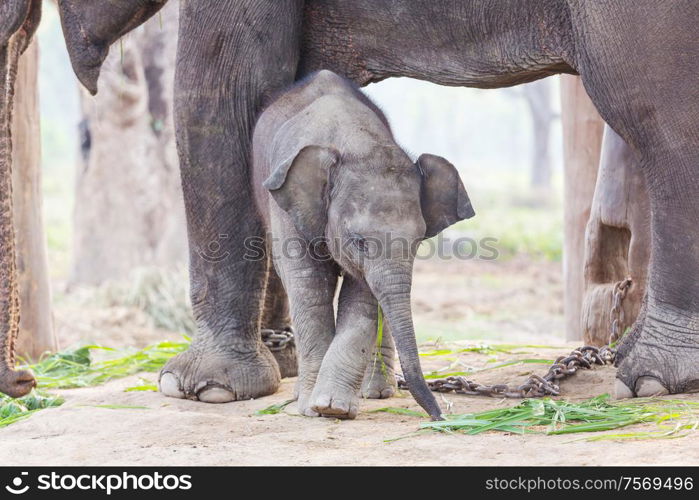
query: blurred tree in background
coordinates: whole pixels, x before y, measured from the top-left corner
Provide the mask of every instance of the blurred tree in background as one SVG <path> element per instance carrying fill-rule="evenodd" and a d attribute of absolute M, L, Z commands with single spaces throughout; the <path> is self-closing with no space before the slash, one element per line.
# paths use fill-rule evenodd
<path fill-rule="evenodd" d="M 133 269 L 144 266 L 172 267 L 186 259 L 186 230 L 173 125 L 173 89 L 179 5 L 173 1 L 145 25 L 126 37 L 112 49 L 101 71 L 98 96 L 92 97 L 83 91 L 81 100 L 83 116 L 79 126 L 81 161 L 76 173 L 72 255 L 69 283 L 97 285 L 109 280 L 124 278 Z"/>
<path fill-rule="evenodd" d="M 531 187 L 544 196 L 551 193 L 552 162 L 550 148 L 550 142 L 551 130 L 554 119 L 559 115 L 554 112 L 552 100 L 552 79 L 547 78 L 522 86 L 522 94 L 530 109 L 533 128 L 533 139 L 531 171 Z"/>

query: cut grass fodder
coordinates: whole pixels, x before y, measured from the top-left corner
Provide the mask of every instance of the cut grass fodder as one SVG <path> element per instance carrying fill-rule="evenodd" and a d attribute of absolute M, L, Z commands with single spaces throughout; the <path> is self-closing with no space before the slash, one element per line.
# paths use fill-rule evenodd
<path fill-rule="evenodd" d="M 126 388 L 123 392 L 158 392 L 158 385 L 149 380 L 141 377 L 137 385 Z"/>
<path fill-rule="evenodd" d="M 458 432 L 470 435 L 475 435 L 488 431 L 496 431 L 521 434 L 533 433 L 553 435 L 609 431 L 636 424 L 655 423 L 658 427 L 652 431 L 633 432 L 595 436 L 591 439 L 597 440 L 608 439 L 629 439 L 681 437 L 699 428 L 699 403 L 685 400 L 668 400 L 653 398 L 639 398 L 628 401 L 611 401 L 609 395 L 605 394 L 582 402 L 557 401 L 550 398 L 538 399 L 528 399 L 513 407 L 487 411 L 471 414 L 451 415 L 444 421 L 422 423 L 420 429 L 442 432 Z"/>
<path fill-rule="evenodd" d="M 424 374 L 424 378 L 428 380 L 459 376 L 464 377 L 469 376 L 474 374 L 506 367 L 517 366 L 525 364 L 536 364 L 549 365 L 553 364 L 554 360 L 546 359 L 522 359 L 518 360 L 512 360 L 503 362 L 493 366 L 467 371 L 453 371 L 447 372 L 443 370 L 435 370 Z"/>
<path fill-rule="evenodd" d="M 412 410 L 407 408 L 391 407 L 384 407 L 372 410 L 367 413 L 387 413 L 407 416 L 423 418 L 428 418 L 427 414 L 423 412 Z"/>
<path fill-rule="evenodd" d="M 108 381 L 132 375 L 141 372 L 155 372 L 161 369 L 169 359 L 188 348 L 189 342 L 171 342 L 167 341 L 158 343 L 137 351 L 120 351 L 102 346 L 90 345 L 49 355 L 38 362 L 27 366 L 35 374 L 39 387 L 43 389 L 56 389 L 86 387 L 104 384 Z M 92 361 L 92 351 L 100 352 L 107 355 L 117 355 L 100 361 Z"/>
<path fill-rule="evenodd" d="M 520 345 L 516 344 L 481 344 L 477 345 L 457 348 L 446 348 L 420 352 L 419 356 L 443 356 L 464 353 L 495 354 L 523 354 L 530 353 L 525 349 L 565 349 L 565 347 L 556 347 L 544 345 L 528 344 L 524 344 Z"/>
<path fill-rule="evenodd" d="M 62 397 L 44 393 L 43 389 L 61 389 L 87 387 L 103 384 L 111 380 L 125 377 L 141 372 L 155 372 L 161 369 L 170 358 L 187 349 L 189 345 L 189 338 L 182 342 L 161 342 L 133 352 L 126 352 L 100 346 L 90 345 L 64 351 L 44 357 L 38 363 L 22 366 L 32 370 L 36 377 L 40 390 L 23 397 L 15 399 L 0 394 L 0 429 L 30 416 L 40 410 L 60 406 L 64 401 Z M 136 391 L 155 391 L 158 387 L 150 381 L 141 378 L 138 385 L 126 389 L 127 392 Z M 104 404 L 94 407 L 109 409 L 148 409 L 148 407 Z M 108 359 L 96 361 L 92 360 L 92 351 L 104 353 Z"/>
<path fill-rule="evenodd" d="M 36 412 L 45 409 L 60 406 L 65 401 L 59 396 L 49 395 L 33 390 L 30 394 L 21 398 L 14 399 L 4 395 L 0 394 L 0 428 L 4 427 L 24 419 L 30 416 Z"/>
<path fill-rule="evenodd" d="M 278 404 L 271 405 L 255 412 L 255 415 L 259 416 L 264 415 L 272 415 L 281 413 L 285 407 L 294 402 L 293 398 L 292 400 L 288 400 Z"/>

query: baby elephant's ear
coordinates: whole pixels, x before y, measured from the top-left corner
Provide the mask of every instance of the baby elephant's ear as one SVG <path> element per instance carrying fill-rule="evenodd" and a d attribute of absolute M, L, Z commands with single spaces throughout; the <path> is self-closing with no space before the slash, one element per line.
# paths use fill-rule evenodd
<path fill-rule="evenodd" d="M 262 184 L 268 189 L 278 206 L 290 215 L 297 230 L 305 237 L 310 240 L 314 238 L 323 236 L 327 222 L 327 190 L 331 168 L 338 162 L 339 154 L 334 149 L 318 146 L 306 146 L 297 153 L 295 157 L 275 167 L 269 178 Z"/>
<path fill-rule="evenodd" d="M 471 202 L 455 167 L 444 158 L 429 154 L 422 154 L 416 162 L 422 176 L 421 205 L 423 215 L 426 225 L 426 238 L 433 237 L 447 227 L 458 221 L 470 218 L 475 215 Z"/>

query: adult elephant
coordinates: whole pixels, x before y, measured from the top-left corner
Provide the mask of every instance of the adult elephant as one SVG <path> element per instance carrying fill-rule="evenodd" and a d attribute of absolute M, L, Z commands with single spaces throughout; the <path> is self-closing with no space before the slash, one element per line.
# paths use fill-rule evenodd
<path fill-rule="evenodd" d="M 263 233 L 259 218 L 253 207 L 248 173 L 251 129 L 267 95 L 312 71 L 326 67 L 363 85 L 398 75 L 449 85 L 491 88 L 515 85 L 559 73 L 579 74 L 600 115 L 634 149 L 648 186 L 652 215 L 652 250 L 646 307 L 627 343 L 618 371 L 617 394 L 627 396 L 699 390 L 699 231 L 696 224 L 699 200 L 695 193 L 699 175 L 699 87 L 691 82 L 699 81 L 699 4 L 692 0 L 659 3 L 654 0 L 539 0 L 535 2 L 476 0 L 194 0 L 182 1 L 176 82 L 176 126 L 189 231 L 192 302 L 199 331 L 190 349 L 169 362 L 161 375 L 168 394 L 213 402 L 250 398 L 275 392 L 281 376 L 272 356 L 259 339 L 266 263 L 245 260 L 243 239 Z M 111 43 L 155 13 L 166 0 L 59 0 L 66 39 L 77 76 L 94 93 L 100 66 Z"/>

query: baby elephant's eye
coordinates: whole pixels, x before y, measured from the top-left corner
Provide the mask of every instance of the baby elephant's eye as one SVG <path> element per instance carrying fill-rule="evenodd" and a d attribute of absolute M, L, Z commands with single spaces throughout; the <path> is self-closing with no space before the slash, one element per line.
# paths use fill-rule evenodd
<path fill-rule="evenodd" d="M 367 250 L 367 243 L 365 238 L 358 234 L 354 233 L 350 235 L 350 240 L 353 246 L 359 250 L 359 251 L 364 252 Z"/>

